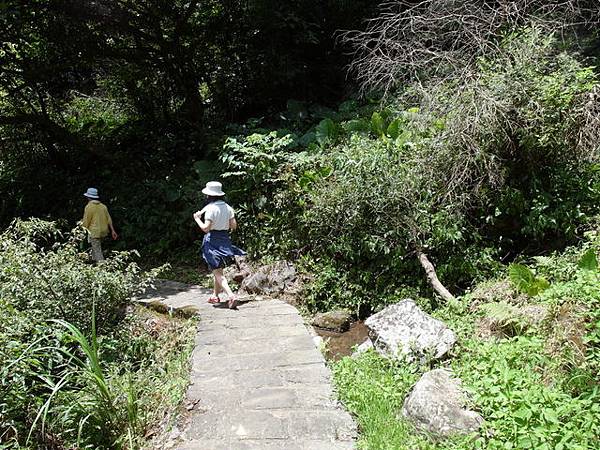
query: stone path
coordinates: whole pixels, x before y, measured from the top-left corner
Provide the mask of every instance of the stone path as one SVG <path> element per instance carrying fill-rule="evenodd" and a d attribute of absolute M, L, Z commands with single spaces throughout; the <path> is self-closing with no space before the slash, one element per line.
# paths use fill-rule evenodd
<path fill-rule="evenodd" d="M 187 394 L 187 404 L 195 404 L 182 435 L 183 439 L 175 448 L 182 450 L 284 450 L 339 450 L 353 449 L 356 429 L 351 417 L 334 399 L 328 370 L 322 355 L 316 347 L 302 319 L 295 308 L 279 300 L 252 301 L 242 302 L 236 311 L 206 303 L 210 291 L 201 288 L 168 282 L 159 288 L 158 293 L 148 294 L 141 302 L 159 302 L 174 310 L 197 311 L 200 316 L 196 345 L 192 359 L 191 382 Z"/>

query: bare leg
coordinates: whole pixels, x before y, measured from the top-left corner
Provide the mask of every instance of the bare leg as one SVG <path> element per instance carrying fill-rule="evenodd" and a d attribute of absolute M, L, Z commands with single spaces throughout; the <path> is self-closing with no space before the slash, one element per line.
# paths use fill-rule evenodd
<path fill-rule="evenodd" d="M 213 271 L 214 279 L 214 283 L 213 292 L 214 296 L 218 298 L 219 293 L 223 291 L 220 281 L 214 273 Z"/>
<path fill-rule="evenodd" d="M 236 309 L 237 299 L 230 288 L 227 280 L 223 274 L 223 269 L 216 269 L 213 273 L 215 277 L 215 280 L 219 279 L 219 283 L 228 296 L 228 307 L 231 309 Z"/>
<path fill-rule="evenodd" d="M 221 278 L 217 276 L 217 275 L 214 270 L 213 273 L 213 277 L 214 281 L 213 286 L 213 295 L 208 299 L 208 303 L 213 304 L 221 303 L 220 302 L 219 295 L 223 290 L 221 283 Z"/>
<path fill-rule="evenodd" d="M 229 286 L 228 282 L 223 273 L 223 268 L 214 269 L 213 273 L 215 280 L 215 290 L 218 284 L 220 291 L 225 291 L 225 292 L 229 298 L 235 297 L 233 293 Z"/>

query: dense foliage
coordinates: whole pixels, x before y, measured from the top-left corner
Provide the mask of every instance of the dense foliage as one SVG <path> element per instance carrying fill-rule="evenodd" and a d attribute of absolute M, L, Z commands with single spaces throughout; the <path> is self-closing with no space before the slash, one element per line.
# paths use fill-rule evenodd
<path fill-rule="evenodd" d="M 0 27 L 4 32 L 0 48 L 0 192 L 0 223 L 7 225 L 14 216 L 26 217 L 47 215 L 73 220 L 78 216 L 80 192 L 91 185 L 98 187 L 105 200 L 112 199 L 118 206 L 117 223 L 127 223 L 127 232 L 121 235 L 132 246 L 141 247 L 164 238 L 170 247 L 190 243 L 189 234 L 160 236 L 149 231 L 158 226 L 181 233 L 180 225 L 159 220 L 175 211 L 188 220 L 189 213 L 173 200 L 172 191 L 179 191 L 188 177 L 198 177 L 192 165 L 203 158 L 213 159 L 226 122 L 275 113 L 291 99 L 336 102 L 344 93 L 344 66 L 346 59 L 342 52 L 335 52 L 334 30 L 357 26 L 373 5 L 368 1 L 227 1 L 200 0 L 167 2 L 142 0 L 112 1 L 37 0 L 29 2 L 7 1 L 0 3 Z M 136 210 L 151 202 L 151 213 Z M 164 253 L 165 243 L 149 250 Z M 135 202 L 129 198 L 136 191 Z"/>
<path fill-rule="evenodd" d="M 61 237 L 53 224 L 38 221 L 16 223 L 0 236 L 0 401 L 0 437 L 3 448 L 93 448 L 97 449 L 138 448 L 148 430 L 158 424 L 181 399 L 187 382 L 187 360 L 194 328 L 184 322 L 164 320 L 162 333 L 151 328 L 158 321 L 147 313 L 126 312 L 130 297 L 144 287 L 154 275 L 144 273 L 122 252 L 99 266 L 88 265 L 86 255 L 79 254 L 77 235 Z"/>
<path fill-rule="evenodd" d="M 384 109 L 348 101 L 325 119 L 300 122 L 291 130 L 247 132 L 245 136 L 228 139 L 221 160 L 229 171 L 223 175 L 232 184 L 233 198 L 242 209 L 243 239 L 255 254 L 305 255 L 310 270 L 317 273 L 317 282 L 311 286 L 314 307 L 326 308 L 338 303 L 355 309 L 364 302 L 375 308 L 420 286 L 414 275 L 419 269 L 415 251 L 427 252 L 437 264 L 440 277 L 454 290 L 462 290 L 474 280 L 491 274 L 499 265 L 499 256 L 509 260 L 521 252 L 533 254 L 572 243 L 599 210 L 600 186 L 597 158 L 597 75 L 575 55 L 563 51 L 553 37 L 544 37 L 533 27 L 508 36 L 502 45 L 503 52 L 495 58 L 481 60 L 470 82 L 457 86 L 450 82 L 433 86 L 418 108 L 395 103 Z"/>
<path fill-rule="evenodd" d="M 88 255 L 80 253 L 76 236 L 72 235 L 71 240 L 65 243 L 55 242 L 60 236 L 53 225 L 37 220 L 27 222 L 18 221 L 1 235 L 0 270 L 0 296 L 18 310 L 31 312 L 40 320 L 58 319 L 67 320 L 84 331 L 90 328 L 90 312 L 95 309 L 97 328 L 108 328 L 120 320 L 131 296 L 145 286 L 149 279 L 147 275 L 143 275 L 138 266 L 128 262 L 129 256 L 125 253 L 118 254 L 108 260 L 101 270 L 91 265 L 85 264 Z M 83 238 L 83 232 L 79 231 L 79 239 Z"/>

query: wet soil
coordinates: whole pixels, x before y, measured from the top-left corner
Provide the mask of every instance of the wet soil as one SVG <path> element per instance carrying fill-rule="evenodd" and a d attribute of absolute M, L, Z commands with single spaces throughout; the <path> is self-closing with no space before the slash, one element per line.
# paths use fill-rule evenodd
<path fill-rule="evenodd" d="M 327 342 L 325 356 L 327 359 L 336 361 L 344 357 L 352 354 L 353 347 L 361 344 L 368 336 L 368 329 L 361 320 L 353 323 L 348 331 L 341 333 L 318 328 L 314 328 L 317 334 L 322 337 L 325 342 Z"/>

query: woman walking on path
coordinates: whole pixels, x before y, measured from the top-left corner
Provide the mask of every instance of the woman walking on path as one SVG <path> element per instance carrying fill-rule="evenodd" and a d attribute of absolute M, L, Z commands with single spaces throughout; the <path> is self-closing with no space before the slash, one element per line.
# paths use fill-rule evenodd
<path fill-rule="evenodd" d="M 229 231 L 237 228 L 234 210 L 223 199 L 225 194 L 222 190 L 222 183 L 213 181 L 207 183 L 202 193 L 206 195 L 209 203 L 201 210 L 194 213 L 193 218 L 205 234 L 202 246 L 202 255 L 214 277 L 214 295 L 209 298 L 208 302 L 215 304 L 220 302 L 219 294 L 224 291 L 228 297 L 228 305 L 230 309 L 235 309 L 238 300 L 230 288 L 228 282 L 223 273 L 224 267 L 234 260 L 235 256 L 245 255 L 244 251 L 235 246 L 231 242 Z"/>
<path fill-rule="evenodd" d="M 110 232 L 113 240 L 117 240 L 118 236 L 113 225 L 112 219 L 106 206 L 99 201 L 98 189 L 94 188 L 89 188 L 83 195 L 87 198 L 88 202 L 84 210 L 84 215 L 82 221 L 82 225 L 88 232 L 88 241 L 91 246 L 91 256 L 96 264 L 104 260 L 101 242 Z"/>

